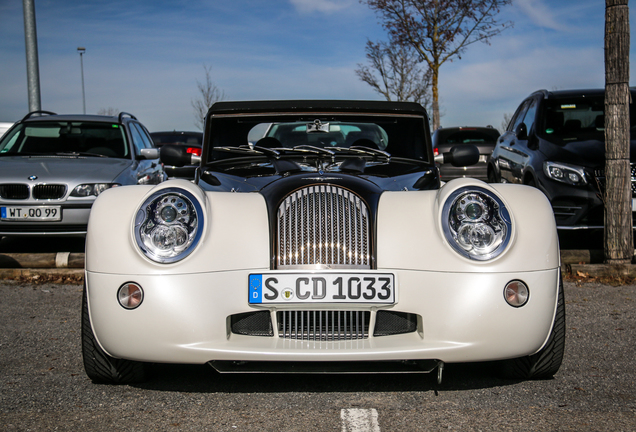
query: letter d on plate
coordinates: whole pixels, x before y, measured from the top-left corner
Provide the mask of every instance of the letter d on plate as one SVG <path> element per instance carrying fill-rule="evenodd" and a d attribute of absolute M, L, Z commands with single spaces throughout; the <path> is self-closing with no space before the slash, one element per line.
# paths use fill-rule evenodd
<path fill-rule="evenodd" d="M 259 304 L 262 303 L 262 275 L 258 274 L 250 274 L 249 277 L 249 303 Z"/>

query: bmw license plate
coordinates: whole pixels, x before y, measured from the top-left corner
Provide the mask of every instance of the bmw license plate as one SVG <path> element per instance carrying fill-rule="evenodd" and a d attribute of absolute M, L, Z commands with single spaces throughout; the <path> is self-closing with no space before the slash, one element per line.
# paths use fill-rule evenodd
<path fill-rule="evenodd" d="M 0 220 L 7 221 L 60 221 L 62 218 L 60 206 L 26 206 L 22 207 L 18 206 L 10 206 L 4 207 L 0 207 Z"/>
<path fill-rule="evenodd" d="M 395 303 L 396 290 L 394 274 L 389 273 L 332 273 L 273 273 L 249 274 L 249 304 L 314 303 L 348 303 L 391 304 Z"/>

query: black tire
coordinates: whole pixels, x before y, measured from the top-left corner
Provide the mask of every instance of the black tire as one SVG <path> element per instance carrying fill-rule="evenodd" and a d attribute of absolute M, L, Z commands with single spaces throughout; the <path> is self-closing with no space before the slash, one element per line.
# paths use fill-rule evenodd
<path fill-rule="evenodd" d="M 499 183 L 499 180 L 496 172 L 494 167 L 489 167 L 487 175 L 488 179 L 488 183 Z"/>
<path fill-rule="evenodd" d="M 558 371 L 561 365 L 563 357 L 565 345 L 565 330 L 566 332 L 565 306 L 562 278 L 560 277 L 559 282 L 558 299 L 554 322 L 550 335 L 546 344 L 540 351 L 532 355 L 508 360 L 500 362 L 499 374 L 504 378 L 515 379 L 549 379 Z"/>
<path fill-rule="evenodd" d="M 537 185 L 535 179 L 532 177 L 528 177 L 525 181 L 525 183 L 524 184 L 531 187 L 537 188 Z"/>
<path fill-rule="evenodd" d="M 82 302 L 82 348 L 83 360 L 85 371 L 88 376 L 94 383 L 115 384 L 142 382 L 146 380 L 148 376 L 148 365 L 144 363 L 135 361 L 114 358 L 105 353 L 101 348 L 97 342 L 91 326 L 87 300 L 86 286 L 84 286 Z"/>

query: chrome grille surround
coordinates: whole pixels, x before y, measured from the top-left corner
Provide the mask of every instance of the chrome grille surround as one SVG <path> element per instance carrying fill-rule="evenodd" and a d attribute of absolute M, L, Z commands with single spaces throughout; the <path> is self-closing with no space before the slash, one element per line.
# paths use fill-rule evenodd
<path fill-rule="evenodd" d="M 305 268 L 317 269 L 336 268 L 349 268 L 370 269 L 371 265 L 369 230 L 369 214 L 366 204 L 359 196 L 341 187 L 330 185 L 315 185 L 300 189 L 287 196 L 279 207 L 277 217 L 278 244 L 276 250 L 276 264 L 278 269 Z"/>
<path fill-rule="evenodd" d="M 38 200 L 53 199 L 60 199 L 65 195 L 66 191 L 66 185 L 52 184 L 38 184 L 33 187 L 32 194 L 33 198 Z"/>
<path fill-rule="evenodd" d="M 316 310 L 289 310 L 277 312 L 277 320 L 278 334 L 280 338 L 296 340 L 330 341 L 367 339 L 369 335 L 370 311 Z"/>

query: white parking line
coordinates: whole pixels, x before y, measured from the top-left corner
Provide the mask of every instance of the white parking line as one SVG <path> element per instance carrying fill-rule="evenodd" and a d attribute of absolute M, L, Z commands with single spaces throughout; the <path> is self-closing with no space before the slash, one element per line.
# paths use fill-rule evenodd
<path fill-rule="evenodd" d="M 341 409 L 342 432 L 380 432 L 380 427 L 378 421 L 378 414 L 376 409 Z"/>

